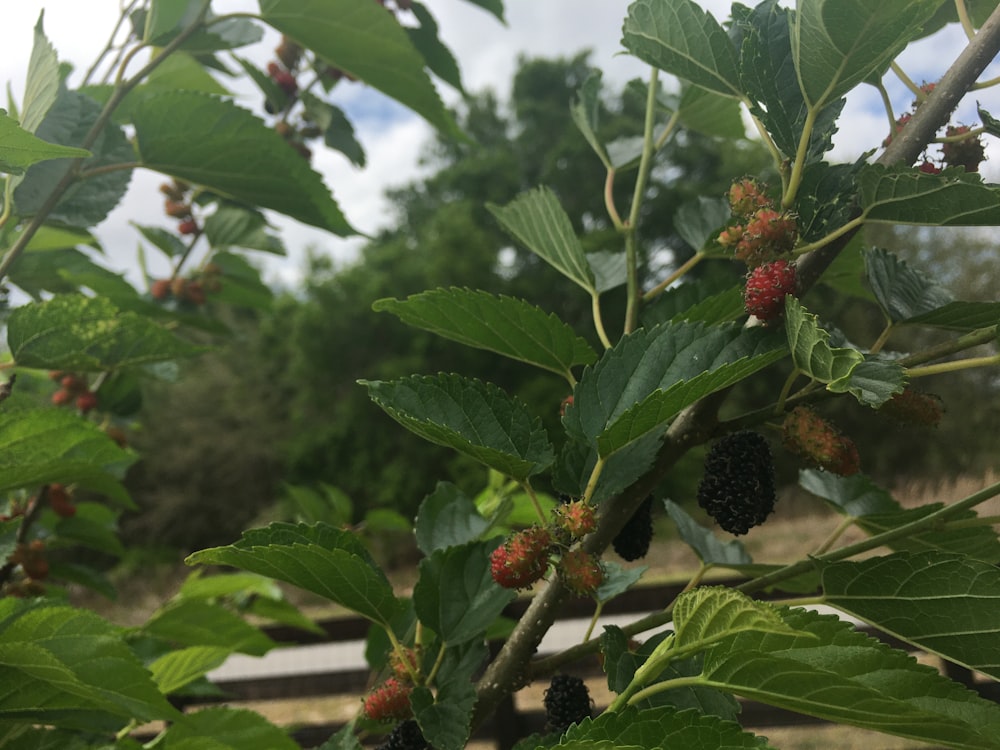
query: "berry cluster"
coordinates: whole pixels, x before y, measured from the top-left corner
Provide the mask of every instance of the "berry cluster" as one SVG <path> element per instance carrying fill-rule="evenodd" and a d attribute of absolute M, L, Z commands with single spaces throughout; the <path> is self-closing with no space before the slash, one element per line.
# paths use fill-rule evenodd
<path fill-rule="evenodd" d="M 725 436 L 712 445 L 706 458 L 703 477 L 698 488 L 698 504 L 725 530 L 736 535 L 746 534 L 749 529 L 761 524 L 773 510 L 776 498 L 773 460 L 768 444 L 761 434 L 750 431 L 740 431 Z"/>
<path fill-rule="evenodd" d="M 202 230 L 193 216 L 190 195 L 192 188 L 190 184 L 182 180 L 174 179 L 172 183 L 162 183 L 159 189 L 166 197 L 164 205 L 164 211 L 168 216 L 179 220 L 177 231 L 183 235 L 191 235 L 198 236 Z"/>
<path fill-rule="evenodd" d="M 604 570 L 598 557 L 578 548 L 570 549 L 575 542 L 593 531 L 597 523 L 594 508 L 582 500 L 567 501 L 555 510 L 552 523 L 546 526 L 536 525 L 513 533 L 491 553 L 491 576 L 501 587 L 512 589 L 528 588 L 544 576 L 553 555 L 558 555 L 556 566 L 560 573 L 562 581 L 570 591 L 580 596 L 591 596 L 604 580 Z"/>
<path fill-rule="evenodd" d="M 639 506 L 614 539 L 612 544 L 615 551 L 622 559 L 630 562 L 644 557 L 647 553 L 653 536 L 652 511 L 653 497 L 649 495 Z"/>
<path fill-rule="evenodd" d="M 920 426 L 935 427 L 940 423 L 944 412 L 944 406 L 940 397 L 934 394 L 918 391 L 912 388 L 906 388 L 901 393 L 896 394 L 882 405 L 877 411 L 903 424 L 911 424 Z"/>
<path fill-rule="evenodd" d="M 978 172 L 979 166 L 986 158 L 985 147 L 978 134 L 969 125 L 947 125 L 941 145 L 941 158 L 937 161 L 925 153 L 918 164 L 918 168 L 922 173 L 937 174 L 945 167 L 962 167 L 967 172 Z M 909 122 L 926 97 L 934 91 L 936 84 L 932 82 L 921 85 L 919 97 L 911 104 L 911 110 L 903 114 L 895 120 L 890 134 L 884 139 L 882 146 L 887 147 Z"/>
<path fill-rule="evenodd" d="M 718 242 L 725 247 L 733 249 L 735 258 L 743 261 L 751 268 L 779 258 L 791 251 L 798 237 L 797 223 L 793 215 L 784 211 L 779 211 L 771 199 L 767 197 L 760 185 L 752 179 L 745 178 L 733 183 L 728 194 L 731 210 L 738 223 L 731 224 L 719 235 Z"/>
<path fill-rule="evenodd" d="M 218 292 L 221 288 L 222 268 L 210 262 L 199 272 L 189 277 L 162 278 L 153 280 L 150 286 L 150 295 L 154 300 L 165 301 L 173 298 L 179 302 L 197 306 L 206 304 L 208 294 Z"/>
<path fill-rule="evenodd" d="M 850 476 L 860 471 L 860 457 L 856 446 L 852 440 L 844 435 L 835 427 L 807 406 L 798 406 L 786 415 L 782 428 L 783 445 L 791 452 L 796 454 L 812 465 L 842 476 Z"/>
<path fill-rule="evenodd" d="M 564 733 L 571 725 L 579 723 L 592 715 L 593 707 L 588 688 L 581 678 L 564 674 L 557 674 L 551 678 L 550 685 L 545 691 L 543 700 L 546 712 L 546 731 Z"/>
<path fill-rule="evenodd" d="M 979 136 L 971 133 L 972 129 L 966 125 L 959 125 L 946 127 L 945 137 L 949 139 L 957 139 L 943 142 L 941 148 L 942 157 L 945 164 L 950 167 L 962 166 L 966 172 L 978 172 L 980 163 L 986 159 L 985 148 Z"/>
<path fill-rule="evenodd" d="M 747 276 L 744 294 L 744 303 L 746 312 L 756 317 L 766 324 L 770 324 L 783 318 L 785 307 L 785 297 L 788 295 L 797 296 L 797 276 L 795 264 L 780 258 L 772 262 L 765 263 L 751 270 Z"/>
<path fill-rule="evenodd" d="M 98 395 L 91 390 L 85 378 L 80 375 L 58 371 L 49 371 L 49 378 L 59 383 L 60 387 L 51 395 L 51 402 L 57 406 L 61 406 L 73 404 L 80 412 L 86 414 L 98 406 Z"/>

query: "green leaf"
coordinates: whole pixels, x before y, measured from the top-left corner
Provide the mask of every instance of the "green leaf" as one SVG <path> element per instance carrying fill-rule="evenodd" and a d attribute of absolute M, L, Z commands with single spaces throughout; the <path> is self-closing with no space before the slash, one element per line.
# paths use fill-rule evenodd
<path fill-rule="evenodd" d="M 683 541 L 691 547 L 704 564 L 725 567 L 745 565 L 752 563 L 752 559 L 741 542 L 735 539 L 724 542 L 720 541 L 711 531 L 701 526 L 679 505 L 669 500 L 664 501 L 667 513 L 674 522 Z"/>
<path fill-rule="evenodd" d="M 743 139 L 746 133 L 739 101 L 729 96 L 723 95 L 695 85 L 688 85 L 683 88 L 677 110 L 678 120 L 686 129 L 710 136 L 731 139 Z"/>
<path fill-rule="evenodd" d="M 601 565 L 604 570 L 604 577 L 594 594 L 594 599 L 603 604 L 617 597 L 637 583 L 648 568 L 644 566 L 625 568 L 612 561 L 602 561 Z"/>
<path fill-rule="evenodd" d="M 652 750 L 656 748 L 682 748 L 686 750 L 767 750 L 771 747 L 763 737 L 758 737 L 746 732 L 734 721 L 725 721 L 716 716 L 703 714 L 695 710 L 676 711 L 659 708 L 639 710 L 632 706 L 615 713 L 606 712 L 594 719 L 588 718 L 568 729 L 558 748 L 578 747 L 582 750 L 605 750 L 633 748 Z"/>
<path fill-rule="evenodd" d="M 949 330 L 970 331 L 997 325 L 1000 321 L 1000 302 L 967 302 L 955 301 L 933 311 L 918 315 L 903 322 L 907 324 L 920 325 L 943 328 Z"/>
<path fill-rule="evenodd" d="M 858 519 L 857 525 L 870 535 L 883 533 L 920 519 L 944 507 L 944 503 L 933 503 L 906 510 L 887 492 L 862 475 L 841 477 L 825 472 L 810 470 L 800 473 L 800 485 L 808 491 L 824 499 L 839 512 Z M 955 528 L 933 526 L 928 530 L 891 541 L 887 545 L 890 549 L 917 552 L 934 551 L 958 553 L 987 562 L 1000 562 L 1000 542 L 991 527 L 973 523 Z M 967 510 L 952 517 L 957 521 L 969 521 L 978 518 L 976 510 Z"/>
<path fill-rule="evenodd" d="M 324 142 L 327 146 L 340 152 L 349 159 L 351 163 L 358 167 L 364 167 L 366 163 L 366 156 L 362 146 L 356 137 L 353 126 L 341 109 L 328 103 L 309 93 L 303 93 L 302 100 L 305 106 L 305 115 L 309 121 L 314 122 L 323 132 Z"/>
<path fill-rule="evenodd" d="M 194 646 L 169 652 L 152 662 L 149 667 L 154 681 L 161 692 L 166 695 L 177 691 L 222 665 L 233 650 L 225 647 L 201 646 Z"/>
<path fill-rule="evenodd" d="M 430 555 L 437 550 L 463 545 L 475 540 L 490 527 L 490 522 L 479 513 L 474 502 L 453 484 L 446 482 L 439 482 L 434 491 L 423 499 L 415 519 L 415 536 L 418 547 L 424 554 Z"/>
<path fill-rule="evenodd" d="M 274 298 L 274 293 L 261 279 L 259 270 L 244 257 L 234 253 L 220 252 L 212 255 L 211 262 L 221 270 L 221 287 L 212 294 L 212 299 L 224 304 L 266 310 L 270 308 Z"/>
<path fill-rule="evenodd" d="M 752 632 L 761 634 L 796 635 L 796 628 L 789 625 L 772 605 L 754 600 L 734 589 L 718 586 L 700 586 L 676 597 L 673 613 L 673 619 L 675 630 L 673 643 L 666 642 L 651 655 L 650 661 L 655 660 L 661 653 L 696 652 L 735 634 Z"/>
<path fill-rule="evenodd" d="M 827 501 L 840 513 L 857 518 L 873 514 L 882 514 L 895 512 L 902 509 L 898 502 L 886 491 L 862 474 L 858 474 L 848 477 L 842 477 L 823 471 L 809 469 L 800 471 L 799 484 L 805 490 Z"/>
<path fill-rule="evenodd" d="M 420 621 L 434 631 L 447 644 L 454 645 L 482 637 L 487 629 L 515 597 L 514 591 L 500 589 L 492 579 L 490 557 L 493 546 L 480 542 L 438 550 L 420 562 L 419 570 L 420 577 L 413 590 L 413 602 Z"/>
<path fill-rule="evenodd" d="M 707 394 L 731 384 L 781 358 L 786 353 L 778 338 L 769 331 L 745 330 L 737 326 L 713 326 L 682 322 L 639 330 L 621 340 L 595 365 L 586 369 L 574 392 L 574 402 L 563 417 L 567 431 L 576 438 L 596 445 L 602 456 L 608 456 L 662 426 L 686 406 Z"/>
<path fill-rule="evenodd" d="M 780 7 L 775 0 L 770 0 L 758 5 L 739 20 L 737 27 L 742 33 L 743 40 L 740 49 L 740 79 L 752 102 L 751 111 L 764 125 L 783 154 L 790 158 L 795 158 L 805 128 L 808 108 L 804 99 L 793 60 L 789 10 Z M 806 153 L 806 164 L 817 162 L 832 146 L 832 137 L 837 130 L 836 123 L 844 104 L 844 99 L 837 99 L 822 108 L 813 125 Z"/>
<path fill-rule="evenodd" d="M 57 296 L 45 302 L 31 303 L 13 310 L 8 320 L 8 345 L 18 366 L 80 372 L 98 372 L 191 356 L 203 350 L 184 341 L 140 314 L 121 311 L 107 299 L 66 294 Z"/>
<path fill-rule="evenodd" d="M 240 540 L 231 545 L 203 550 L 190 555 L 186 560 L 186 564 L 217 564 L 228 565 L 290 583 L 317 594 L 356 612 L 379 624 L 387 624 L 401 607 L 383 571 L 376 566 L 358 538 L 350 532 L 319 524 L 311 526 L 275 523 L 267 527 L 244 532 Z"/>
<path fill-rule="evenodd" d="M 90 156 L 90 152 L 83 149 L 48 143 L 21 128 L 16 121 L 4 114 L 0 113 L 0 171 L 12 174 L 21 174 L 26 168 L 34 163 L 50 159 L 84 157 Z"/>
<path fill-rule="evenodd" d="M 95 424 L 67 410 L 24 406 L 17 393 L 3 402 L 5 407 L 0 411 L 0 491 L 33 487 L 52 482 L 67 484 L 76 483 L 107 495 L 120 504 L 132 507 L 128 495 L 117 478 L 123 469 L 135 460 L 135 456 L 124 451 Z"/>
<path fill-rule="evenodd" d="M 115 556 L 120 556 L 125 553 L 125 549 L 119 537 L 117 525 L 119 510 L 110 508 L 102 503 L 84 501 L 75 503 L 76 512 L 72 517 L 60 519 L 54 530 L 61 540 L 74 542 L 93 550 Z"/>
<path fill-rule="evenodd" d="M 412 376 L 392 381 L 359 381 L 368 388 L 370 397 L 394 419 L 408 429 L 427 440 L 456 450 L 512 478 L 523 480 L 545 469 L 554 459 L 553 449 L 539 419 L 530 415 L 522 403 L 510 397 L 494 385 L 456 375 L 441 374 L 437 376 Z"/>
<path fill-rule="evenodd" d="M 595 278 L 595 291 L 600 294 L 623 285 L 627 283 L 627 259 L 623 252 L 599 251 L 584 254 Z"/>
<path fill-rule="evenodd" d="M 601 74 L 599 70 L 591 72 L 577 90 L 576 95 L 570 106 L 570 114 L 573 122 L 603 163 L 607 166 L 610 162 L 603 144 L 597 135 L 601 107 L 600 94 L 602 85 Z"/>
<path fill-rule="evenodd" d="M 8 598 L 0 602 L 0 678 L 0 718 L 65 726 L 88 726 L 87 710 L 108 713 L 129 720 L 178 719 L 180 715 L 157 690 L 149 674 L 123 639 L 121 630 L 88 611 L 65 606 L 31 605 Z"/>
<path fill-rule="evenodd" d="M 879 407 L 894 395 L 903 391 L 907 378 L 905 369 L 895 361 L 873 357 L 858 364 L 851 372 L 849 378 L 828 384 L 827 390 L 837 393 L 849 393 L 855 396 L 859 403 L 875 408 Z"/>
<path fill-rule="evenodd" d="M 204 19 L 211 25 L 203 25 L 185 39 L 180 48 L 194 55 L 206 55 L 212 52 L 237 48 L 260 41 L 263 36 L 263 30 L 249 18 L 231 18 L 220 21 L 209 11 Z M 142 37 L 145 42 L 158 46 L 166 46 L 196 21 L 203 6 L 196 0 L 155 0 L 148 14 L 139 11 L 133 14 L 134 18 L 143 24 Z"/>
<path fill-rule="evenodd" d="M 227 707 L 210 707 L 185 715 L 183 720 L 170 726 L 162 736 L 161 742 L 168 750 L 300 750 L 300 746 L 286 735 L 284 730 L 271 723 L 258 713 L 250 710 Z"/>
<path fill-rule="evenodd" d="M 378 300 L 373 305 L 373 310 L 394 313 L 404 322 L 466 345 L 490 351 L 549 370 L 563 376 L 571 377 L 570 369 L 576 364 L 591 364 L 597 356 L 584 339 L 576 335 L 571 328 L 556 317 L 518 298 L 492 295 L 486 292 L 455 288 L 428 291 L 400 300 L 389 298 Z"/>
<path fill-rule="evenodd" d="M 794 635 L 748 631 L 731 636 L 710 649 L 705 656 L 703 682 L 751 699 L 820 718 L 952 748 L 979 750 L 1000 747 L 1000 707 L 940 675 L 934 668 L 917 663 L 915 659 L 855 630 L 852 625 L 833 616 L 782 608 L 782 617 L 791 629 L 806 633 Z"/>
<path fill-rule="evenodd" d="M 643 61 L 703 88 L 729 96 L 737 97 L 741 95 L 735 50 L 724 28 L 707 12 L 690 0 L 637 0 L 630 7 L 623 29 L 623 45 L 634 55 Z"/>
<path fill-rule="evenodd" d="M 816 563 L 821 570 L 824 599 L 830 604 L 916 647 L 996 678 L 1000 677 L 1000 572 L 995 565 L 955 555 L 926 552 L 918 554 L 899 553 L 858 562 Z"/>
<path fill-rule="evenodd" d="M 726 286 L 700 281 L 687 281 L 669 289 L 656 297 L 651 304 L 644 307 L 640 317 L 644 327 L 651 328 L 661 323 L 685 321 L 715 324 L 730 322 L 743 317 L 745 313 L 742 284 L 729 286 L 726 280 Z"/>
<path fill-rule="evenodd" d="M 471 728 L 472 713 L 476 702 L 476 691 L 474 685 L 468 681 L 463 682 L 453 681 L 442 687 L 438 692 L 436 702 L 430 690 L 423 686 L 416 688 L 411 695 L 411 701 L 416 719 L 429 746 L 443 750 L 461 750 L 466 747 Z"/>
<path fill-rule="evenodd" d="M 589 293 L 594 293 L 595 287 L 594 275 L 585 257 L 582 246 L 574 231 L 570 220 L 553 192 L 548 187 L 540 187 L 522 194 L 504 207 L 488 203 L 488 208 L 508 232 L 536 254 Z"/>
<path fill-rule="evenodd" d="M 439 38 L 437 22 L 422 3 L 412 2 L 410 9 L 416 17 L 420 27 L 405 27 L 410 41 L 423 58 L 427 66 L 436 76 L 450 85 L 458 91 L 464 93 L 458 64 L 450 50 Z"/>
<path fill-rule="evenodd" d="M 942 226 L 979 226 L 1000 224 L 1000 190 L 986 185 L 978 174 L 965 172 L 962 168 L 947 169 L 940 174 L 926 174 L 915 168 L 899 166 L 888 167 L 872 163 L 862 170 L 859 177 L 859 199 L 866 221 L 899 224 Z"/>
<path fill-rule="evenodd" d="M 504 17 L 504 9 L 503 0 L 467 0 L 472 4 L 477 6 L 488 12 L 492 13 L 501 23 L 506 23 Z"/>
<path fill-rule="evenodd" d="M 354 0 L 259 0 L 262 20 L 315 52 L 328 63 L 362 80 L 415 111 L 443 133 L 453 135 L 457 133 L 457 127 L 445 108 L 424 69 L 424 60 L 412 44 L 396 19 L 376 4 L 359 3 Z"/>
<path fill-rule="evenodd" d="M 221 205 L 204 221 L 204 233 L 214 251 L 219 251 L 232 247 L 261 251 L 281 255 L 285 255 L 285 250 L 279 238 L 266 232 L 268 225 L 264 216 L 258 211 L 236 205 Z"/>
<path fill-rule="evenodd" d="M 175 232 L 169 231 L 161 227 L 147 226 L 140 225 L 133 223 L 132 225 L 138 230 L 143 237 L 169 257 L 182 257 L 187 251 L 187 247 Z"/>
<path fill-rule="evenodd" d="M 318 174 L 280 135 L 252 114 L 227 101 L 194 91 L 175 91 L 148 96 L 137 105 L 133 113 L 138 151 L 144 166 L 204 186 L 235 200 L 277 211 L 305 223 L 344 236 L 356 233 L 346 220 Z"/>
<path fill-rule="evenodd" d="M 88 227 L 98 224 L 119 204 L 128 187 L 135 158 L 133 149 L 120 127 L 108 123 L 89 149 L 93 155 L 81 162 L 82 171 L 109 168 L 121 168 L 73 182 L 47 217 L 48 221 L 78 227 Z M 62 91 L 35 132 L 38 137 L 50 143 L 71 147 L 82 147 L 89 131 L 100 115 L 101 107 L 97 102 L 78 92 Z M 52 159 L 31 166 L 14 192 L 16 211 L 23 216 L 34 216 L 42 210 L 56 186 L 65 176 L 73 161 L 61 159 Z"/>
<path fill-rule="evenodd" d="M 22 128 L 29 133 L 35 133 L 48 112 L 57 99 L 61 80 L 59 63 L 56 51 L 45 35 L 43 27 L 44 11 L 41 11 L 34 30 L 34 42 L 28 65 L 24 97 L 22 104 L 20 122 Z"/>
<path fill-rule="evenodd" d="M 937 310 L 952 301 L 951 295 L 939 284 L 930 277 L 910 265 L 889 251 L 879 248 L 873 248 L 865 252 L 866 276 L 878 303 L 889 320 L 894 323 Z"/>
<path fill-rule="evenodd" d="M 886 0 L 877 4 L 864 0 L 803 0 L 797 4 L 792 24 L 791 50 L 802 93 L 810 106 L 819 107 L 842 96 L 859 84 L 875 76 L 880 76 L 920 29 L 933 15 L 941 3 L 937 0 Z"/>
<path fill-rule="evenodd" d="M 795 366 L 801 371 L 815 380 L 828 384 L 849 378 L 852 370 L 864 361 L 864 356 L 857 350 L 845 348 L 832 348 L 829 343 L 830 334 L 820 327 L 817 316 L 811 314 L 793 297 L 789 295 L 786 299 L 785 327 Z"/>
<path fill-rule="evenodd" d="M 700 251 L 717 238 L 721 229 L 727 222 L 732 214 L 727 200 L 700 196 L 696 200 L 683 203 L 675 213 L 674 222 L 675 231 L 694 251 Z"/>
<path fill-rule="evenodd" d="M 226 608 L 200 599 L 183 599 L 168 604 L 154 614 L 143 628 L 146 633 L 182 646 L 214 646 L 261 657 L 278 644 L 256 627 L 249 624 L 240 616 Z"/>

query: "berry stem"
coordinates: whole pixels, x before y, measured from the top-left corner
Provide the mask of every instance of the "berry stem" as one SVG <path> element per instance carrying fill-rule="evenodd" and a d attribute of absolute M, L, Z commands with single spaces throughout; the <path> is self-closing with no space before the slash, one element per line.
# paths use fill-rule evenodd
<path fill-rule="evenodd" d="M 1000 364 L 1000 354 L 989 356 L 957 360 L 919 367 L 912 367 L 907 370 L 907 375 L 910 379 L 944 373 L 989 366 Z"/>
<path fill-rule="evenodd" d="M 896 61 L 892 61 L 890 67 L 893 72 L 906 87 L 919 99 L 925 98 L 925 94 L 920 88 L 903 70 Z"/>
<path fill-rule="evenodd" d="M 598 620 L 603 610 L 604 603 L 598 600 L 593 614 L 583 638 L 583 643 L 590 641 Z"/>
<path fill-rule="evenodd" d="M 808 106 L 802 132 L 787 185 L 782 200 L 782 207 L 787 210 L 793 206 L 802 178 L 811 137 L 819 110 L 819 103 Z"/>
<path fill-rule="evenodd" d="M 596 462 L 588 481 L 582 500 L 585 503 L 590 503 L 597 485 L 598 481 L 603 470 L 606 462 L 604 458 L 599 457 Z"/>
<path fill-rule="evenodd" d="M 882 350 L 888 339 L 894 329 L 894 324 L 890 321 L 877 338 L 870 348 L 869 353 L 872 354 L 876 354 Z"/>
<path fill-rule="evenodd" d="M 642 298 L 643 302 L 650 301 L 667 289 L 673 283 L 696 266 L 705 257 L 704 253 L 699 251 L 686 261 L 672 273 L 667 278 L 645 293 Z"/>
<path fill-rule="evenodd" d="M 861 227 L 865 220 L 865 216 L 861 215 L 844 224 L 818 240 L 812 242 L 795 248 L 793 252 L 794 256 L 800 256 L 825 246 L 844 235 Z"/>
<path fill-rule="evenodd" d="M 816 548 L 812 554 L 814 557 L 824 554 L 829 551 L 837 540 L 858 520 L 852 516 L 847 516 L 842 520 L 826 539 Z"/>
<path fill-rule="evenodd" d="M 964 31 L 967 37 L 970 41 L 975 37 L 976 33 L 970 17 L 964 0 L 955 0 L 955 6 L 957 15 Z"/>
<path fill-rule="evenodd" d="M 530 499 L 538 516 L 541 523 L 545 525 L 548 521 L 542 508 L 538 500 L 536 493 L 528 480 L 524 480 L 521 484 L 521 486 Z"/>
<path fill-rule="evenodd" d="M 783 385 L 773 411 L 773 415 L 782 415 L 793 384 L 803 372 L 795 366 L 786 379 Z"/>
<path fill-rule="evenodd" d="M 599 295 L 595 292 L 591 294 L 592 310 L 592 316 L 594 321 L 595 329 L 601 342 L 606 349 L 612 348 L 612 344 L 608 337 L 604 325 L 600 305 Z"/>
<path fill-rule="evenodd" d="M 442 643 L 440 647 L 434 663 L 425 681 L 425 684 L 432 684 L 443 662 L 446 651 L 446 644 Z"/>
<path fill-rule="evenodd" d="M 635 692 L 625 703 L 628 705 L 633 705 L 653 696 L 673 689 L 691 686 L 702 686 L 709 684 L 700 674 L 696 676 L 677 678 L 656 683 Z M 615 710 L 619 710 L 622 706 L 618 706 Z M 616 699 L 615 704 L 619 703 Z M 611 708 L 609 705 L 609 712 Z"/>
<path fill-rule="evenodd" d="M 614 202 L 613 188 L 616 171 L 613 167 L 608 166 L 604 189 L 604 198 L 606 210 L 613 225 L 617 231 L 621 232 L 625 231 L 625 226 Z"/>

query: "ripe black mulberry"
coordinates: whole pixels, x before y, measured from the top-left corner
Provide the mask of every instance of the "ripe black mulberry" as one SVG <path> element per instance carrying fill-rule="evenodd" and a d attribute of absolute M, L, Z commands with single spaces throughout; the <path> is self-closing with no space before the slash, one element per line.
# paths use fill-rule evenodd
<path fill-rule="evenodd" d="M 615 551 L 623 560 L 632 561 L 643 558 L 647 553 L 653 536 L 652 515 L 652 505 L 653 499 L 650 495 L 642 503 L 613 540 L 613 547 Z"/>
<path fill-rule="evenodd" d="M 556 674 L 552 679 L 544 695 L 547 723 L 547 731 L 563 732 L 571 726 L 592 715 L 592 705 L 588 688 L 581 678 L 564 674 Z"/>
<path fill-rule="evenodd" d="M 775 501 L 775 485 L 772 455 L 766 440 L 760 434 L 750 431 L 740 431 L 723 437 L 711 447 L 706 458 L 704 475 L 698 489 L 698 504 L 725 530 L 735 535 L 746 534 L 750 528 L 760 525 L 773 510 Z"/>
<path fill-rule="evenodd" d="M 398 724 L 393 730 L 385 742 L 378 746 L 377 750 L 426 750 L 429 746 L 415 720 L 409 719 Z"/>

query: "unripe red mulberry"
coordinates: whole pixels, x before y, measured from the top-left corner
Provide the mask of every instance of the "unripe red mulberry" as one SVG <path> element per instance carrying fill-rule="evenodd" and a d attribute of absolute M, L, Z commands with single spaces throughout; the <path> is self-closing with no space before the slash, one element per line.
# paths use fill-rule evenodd
<path fill-rule="evenodd" d="M 768 324 L 783 318 L 785 306 L 784 299 L 786 295 L 797 295 L 797 277 L 795 265 L 785 260 L 778 260 L 754 268 L 747 276 L 744 299 L 746 311 Z"/>
<path fill-rule="evenodd" d="M 552 540 L 548 530 L 538 525 L 512 534 L 501 546 L 495 549 L 491 556 L 491 573 L 494 580 L 504 588 L 520 589 L 529 587 L 543 576 L 547 568 Z"/>
<path fill-rule="evenodd" d="M 366 717 L 374 721 L 387 721 L 407 719 L 413 714 L 409 699 L 413 687 L 391 677 L 384 682 L 374 687 L 364 699 L 363 704 L 363 710 Z"/>
<path fill-rule="evenodd" d="M 792 410 L 785 418 L 782 429 L 783 445 L 790 451 L 798 455 L 811 464 L 842 476 L 849 476 L 857 473 L 860 469 L 860 457 L 856 446 L 852 440 L 842 434 L 832 425 L 807 406 L 799 406 Z"/>

